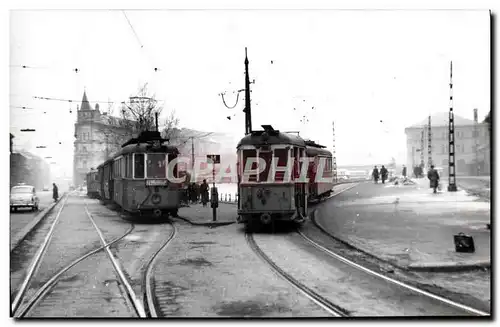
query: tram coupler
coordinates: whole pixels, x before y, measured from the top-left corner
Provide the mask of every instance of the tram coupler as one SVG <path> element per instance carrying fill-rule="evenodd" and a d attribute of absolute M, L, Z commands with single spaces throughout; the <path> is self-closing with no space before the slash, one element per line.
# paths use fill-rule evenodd
<path fill-rule="evenodd" d="M 161 217 L 162 213 L 163 212 L 159 209 L 155 209 L 153 212 L 153 216 L 156 218 L 157 218 Z"/>
<path fill-rule="evenodd" d="M 270 224 L 272 221 L 271 215 L 269 213 L 265 213 L 261 215 L 260 219 L 263 224 L 266 225 Z"/>

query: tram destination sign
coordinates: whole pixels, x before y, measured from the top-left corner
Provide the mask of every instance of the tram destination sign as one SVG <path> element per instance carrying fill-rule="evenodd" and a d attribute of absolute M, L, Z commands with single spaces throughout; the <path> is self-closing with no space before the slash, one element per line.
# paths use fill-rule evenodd
<path fill-rule="evenodd" d="M 168 180 L 166 179 L 147 179 L 146 182 L 146 186 L 167 186 L 168 184 Z"/>
<path fill-rule="evenodd" d="M 220 164 L 220 155 L 207 155 L 207 159 L 208 163 L 216 164 Z"/>

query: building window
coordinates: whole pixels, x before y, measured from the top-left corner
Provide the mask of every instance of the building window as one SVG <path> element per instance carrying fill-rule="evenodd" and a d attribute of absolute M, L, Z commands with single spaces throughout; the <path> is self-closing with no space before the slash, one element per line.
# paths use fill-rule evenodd
<path fill-rule="evenodd" d="M 86 169 L 87 167 L 87 162 L 85 159 L 82 163 L 82 168 Z"/>

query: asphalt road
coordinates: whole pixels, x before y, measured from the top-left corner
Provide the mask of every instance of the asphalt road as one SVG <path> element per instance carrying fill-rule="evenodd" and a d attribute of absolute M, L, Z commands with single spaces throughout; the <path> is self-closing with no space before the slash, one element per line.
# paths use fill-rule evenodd
<path fill-rule="evenodd" d="M 52 195 L 52 191 L 38 191 L 37 193 L 40 200 L 39 208 L 39 212 L 33 212 L 28 208 L 24 208 L 20 209 L 16 212 L 10 212 L 10 230 L 11 240 L 13 236 L 14 236 L 36 217 L 39 213 L 49 206 L 53 202 Z"/>

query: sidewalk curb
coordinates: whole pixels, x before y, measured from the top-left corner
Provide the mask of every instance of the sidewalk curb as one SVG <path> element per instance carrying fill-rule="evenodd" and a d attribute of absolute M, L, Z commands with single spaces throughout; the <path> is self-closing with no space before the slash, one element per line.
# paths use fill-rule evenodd
<path fill-rule="evenodd" d="M 349 248 L 360 252 L 379 261 L 390 265 L 394 267 L 405 271 L 424 272 L 461 272 L 482 269 L 491 269 L 491 262 L 485 261 L 481 261 L 471 264 L 442 263 L 420 264 L 411 264 L 407 266 L 402 266 L 392 261 L 381 258 L 358 247 L 350 243 L 335 236 L 328 231 L 316 221 L 316 213 L 317 209 L 315 209 L 311 216 L 311 220 L 316 227 L 333 239 L 341 243 Z"/>
<path fill-rule="evenodd" d="M 465 264 L 461 264 L 446 262 L 439 263 L 419 264 L 411 264 L 407 267 L 410 271 L 431 272 L 455 272 L 475 270 L 482 269 L 491 269 L 491 261 L 478 261 L 477 263 Z"/>
<path fill-rule="evenodd" d="M 14 241 L 10 251 L 11 252 L 19 246 L 19 245 L 26 237 L 41 221 L 41 220 L 45 218 L 61 200 L 64 196 L 68 195 L 68 192 L 64 192 L 62 196 L 55 202 L 53 202 L 46 208 L 37 215 L 35 216 L 33 220 L 29 223 L 19 232 L 13 237 L 15 241 Z"/>
<path fill-rule="evenodd" d="M 192 225 L 197 226 L 216 227 L 229 225 L 236 223 L 236 221 L 228 222 L 204 222 L 202 223 L 194 222 L 189 219 L 184 217 L 178 216 L 179 217 L 174 217 L 185 221 Z"/>

